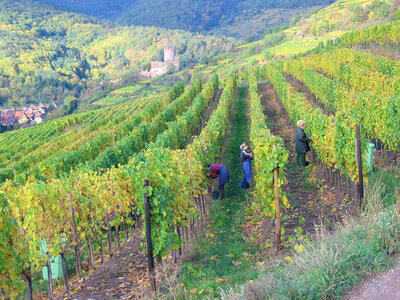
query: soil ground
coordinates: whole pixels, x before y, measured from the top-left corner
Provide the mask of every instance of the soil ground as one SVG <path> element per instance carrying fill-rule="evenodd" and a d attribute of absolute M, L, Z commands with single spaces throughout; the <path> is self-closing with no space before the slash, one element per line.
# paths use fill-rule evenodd
<path fill-rule="evenodd" d="M 189 138 L 188 144 L 190 144 L 196 136 L 200 134 L 203 128 L 206 126 L 209 119 L 214 111 L 217 107 L 221 96 L 223 91 L 223 87 L 219 87 L 215 95 L 212 100 L 203 116 L 201 123 L 202 124 L 200 128 L 199 127 L 190 139 Z"/>
<path fill-rule="evenodd" d="M 334 230 L 334 224 L 338 221 L 340 221 L 345 195 L 334 191 L 334 188 L 328 186 L 325 181 L 320 179 L 321 175 L 310 154 L 308 156 L 308 160 L 312 163 L 304 171 L 297 168 L 296 161 L 296 155 L 294 149 L 294 136 L 296 128 L 290 121 L 288 116 L 283 106 L 272 85 L 267 83 L 259 85 L 259 92 L 266 116 L 268 126 L 273 134 L 282 137 L 286 147 L 289 151 L 289 163 L 286 170 L 287 182 L 283 188 L 289 200 L 291 206 L 284 214 L 282 221 L 282 226 L 284 227 L 283 242 L 285 246 L 289 248 L 293 243 L 302 238 L 303 233 L 312 237 L 320 225 Z M 247 221 L 245 233 L 250 240 L 255 231 L 262 238 L 255 242 L 258 246 L 263 248 L 270 247 L 274 239 L 274 224 L 272 220 L 254 216 Z"/>
<path fill-rule="evenodd" d="M 140 250 L 140 242 L 143 242 L 141 235 L 141 229 L 136 229 L 131 237 L 123 247 L 121 251 L 108 260 L 102 265 L 89 274 L 86 279 L 81 282 L 76 283 L 73 287 L 72 295 L 66 299 L 82 300 L 91 299 L 99 300 L 112 299 L 142 299 L 147 298 L 150 293 L 147 266 L 147 259 Z M 57 299 L 65 299 L 63 296 Z"/>

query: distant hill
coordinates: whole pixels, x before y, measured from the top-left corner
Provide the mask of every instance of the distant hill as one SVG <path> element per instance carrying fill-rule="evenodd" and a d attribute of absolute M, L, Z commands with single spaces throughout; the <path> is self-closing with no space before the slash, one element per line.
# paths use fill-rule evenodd
<path fill-rule="evenodd" d="M 172 29 L 180 29 L 192 31 L 207 31 L 235 24 L 238 18 L 242 16 L 255 15 L 261 17 L 265 14 L 265 10 L 274 9 L 284 9 L 288 11 L 315 6 L 323 6 L 331 4 L 335 0 L 222 0 L 218 1 L 210 0 L 111 0 L 89 0 L 85 1 L 75 0 L 36 0 L 38 1 L 50 3 L 58 6 L 93 15 L 119 20 L 125 24 L 150 26 L 154 26 Z M 282 13 L 282 19 L 274 19 L 273 25 L 280 25 L 283 21 L 287 22 L 295 13 Z"/>
<path fill-rule="evenodd" d="M 399 6 L 400 0 L 391 1 L 385 0 L 337 0 L 336 2 L 315 12 L 312 10 L 308 13 L 299 14 L 291 20 L 290 26 L 279 31 L 267 31 L 262 39 L 241 45 L 236 49 L 244 51 L 244 55 L 248 61 L 271 59 L 275 57 L 286 57 L 299 54 L 303 54 L 316 48 L 321 48 L 325 45 L 332 42 L 347 32 L 368 27 L 387 23 L 400 18 Z"/>
<path fill-rule="evenodd" d="M 132 76 L 139 70 L 148 67 L 152 59 L 162 59 L 162 49 L 169 44 L 175 45 L 183 67 L 199 62 L 202 58 L 212 56 L 231 50 L 238 43 L 235 39 L 187 32 L 180 30 L 171 30 L 153 27 L 131 26 L 123 26 L 89 16 L 55 9 L 51 6 L 26 0 L 1 0 L 0 5 L 0 106 L 22 106 L 28 103 L 44 102 L 49 103 L 51 99 L 64 99 L 68 97 L 79 97 L 82 91 L 87 88 L 100 86 L 111 80 Z"/>

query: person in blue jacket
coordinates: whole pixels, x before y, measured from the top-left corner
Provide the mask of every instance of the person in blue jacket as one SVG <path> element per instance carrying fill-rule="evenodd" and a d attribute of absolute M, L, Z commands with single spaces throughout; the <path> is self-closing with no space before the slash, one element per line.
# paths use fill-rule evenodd
<path fill-rule="evenodd" d="M 250 188 L 250 184 L 253 180 L 251 168 L 251 159 L 252 161 L 254 157 L 254 153 L 249 153 L 248 147 L 249 149 L 249 147 L 248 143 L 243 143 L 240 147 L 242 151 L 240 155 L 240 157 L 242 164 L 243 172 L 244 176 L 242 181 L 241 186 L 244 189 L 248 189 Z"/>
<path fill-rule="evenodd" d="M 212 164 L 208 165 L 210 172 L 209 176 L 208 174 L 207 176 L 212 179 L 217 179 L 215 178 L 219 177 L 219 192 L 218 199 L 222 200 L 223 199 L 225 198 L 225 185 L 229 183 L 229 171 L 224 165 L 220 164 Z"/>

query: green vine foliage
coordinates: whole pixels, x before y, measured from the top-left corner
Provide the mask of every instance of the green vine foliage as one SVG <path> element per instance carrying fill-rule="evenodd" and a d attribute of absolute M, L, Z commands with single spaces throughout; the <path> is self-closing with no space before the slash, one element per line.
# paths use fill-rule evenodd
<path fill-rule="evenodd" d="M 277 62 L 277 64 L 261 66 L 257 71 L 260 80 L 267 78 L 274 85 L 281 100 L 288 113 L 289 117 L 294 123 L 298 120 L 305 120 L 308 125 L 306 130 L 313 140 L 313 147 L 318 155 L 320 160 L 328 166 L 337 169 L 354 181 L 358 182 L 358 169 L 355 159 L 355 126 L 357 120 L 354 115 L 347 111 L 343 111 L 337 112 L 335 116 L 331 115 L 327 116 L 321 108 L 313 106 L 305 97 L 304 95 L 296 91 L 286 79 L 283 62 Z M 362 152 L 366 150 L 365 132 L 363 130 L 362 135 L 363 139 L 362 146 Z M 368 166 L 364 164 L 364 172 L 368 172 Z"/>
<path fill-rule="evenodd" d="M 367 136 L 372 139 L 379 139 L 385 143 L 391 150 L 396 151 L 400 144 L 400 103 L 396 97 L 382 95 L 377 89 L 375 92 L 367 91 L 357 91 L 337 80 L 329 78 L 310 68 L 303 60 L 299 61 L 295 60 L 286 60 L 284 63 L 284 71 L 292 75 L 305 84 L 310 91 L 315 95 L 319 103 L 323 105 L 332 113 L 336 113 L 336 117 L 341 112 L 346 112 L 354 123 L 360 123 Z M 323 68 L 314 60 L 312 65 L 317 66 L 317 70 Z M 332 54 L 335 60 L 341 61 L 337 54 Z M 330 68 L 334 63 L 331 61 L 325 65 Z M 340 55 L 353 54 L 345 52 Z M 355 62 L 361 60 L 353 59 L 349 59 Z M 372 62 L 367 65 L 372 67 Z M 368 59 L 373 59 L 369 55 Z M 311 57 L 307 59 L 313 60 Z"/>
<path fill-rule="evenodd" d="M 253 147 L 255 156 L 254 160 L 255 184 L 253 194 L 254 198 L 258 200 L 260 208 L 267 216 L 274 217 L 275 213 L 274 173 L 275 168 L 280 168 L 278 185 L 279 189 L 280 201 L 283 208 L 288 208 L 289 204 L 286 196 L 281 187 L 285 181 L 284 168 L 288 160 L 288 151 L 285 149 L 283 141 L 280 137 L 274 136 L 267 127 L 266 122 L 266 117 L 263 112 L 263 108 L 258 91 L 257 78 L 254 70 L 250 70 L 247 77 L 249 85 L 250 123 L 250 140 Z"/>
<path fill-rule="evenodd" d="M 73 170 L 58 177 L 49 177 L 45 182 L 31 175 L 23 183 L 13 180 L 6 180 L 0 189 L 1 197 L 8 200 L 1 203 L 0 210 L 0 242 L 2 254 L 11 259 L 0 263 L 0 273 L 1 285 L 3 293 L 8 297 L 18 294 L 25 285 L 23 271 L 29 266 L 32 272 L 38 271 L 46 263 L 40 251 L 41 239 L 46 239 L 50 254 L 55 256 L 61 253 L 66 245 L 73 247 L 91 242 L 95 250 L 99 250 L 101 243 L 105 239 L 104 232 L 107 228 L 105 221 L 112 212 L 115 216 L 110 225 L 120 229 L 123 223 L 134 224 L 129 214 L 135 211 L 142 213 L 144 192 L 149 196 L 152 208 L 152 233 L 154 244 L 154 254 L 164 256 L 172 249 L 177 249 L 182 243 L 177 233 L 177 227 L 186 227 L 199 216 L 198 198 L 206 194 L 209 181 L 205 175 L 207 163 L 218 158 L 221 152 L 236 86 L 237 75 L 233 73 L 224 84 L 224 89 L 218 105 L 200 134 L 194 138 L 193 142 L 182 149 L 177 149 L 172 139 L 170 145 L 154 146 L 140 152 L 129 159 L 128 163 L 101 170 L 94 170 L 90 168 Z M 201 95 L 192 103 L 201 87 L 201 81 L 195 84 L 179 103 L 186 108 L 191 103 L 186 115 L 199 115 L 215 95 L 219 79 L 215 77 L 205 85 Z M 172 119 L 163 125 L 169 131 L 175 130 L 185 141 L 194 132 L 182 131 L 175 126 L 169 126 L 177 112 L 184 110 L 173 105 L 165 109 L 160 117 L 151 124 L 162 124 L 161 120 Z M 190 128 L 197 130 L 200 125 L 197 117 L 192 120 L 185 119 Z M 144 179 L 149 179 L 150 187 L 144 188 Z M 156 131 L 159 126 L 153 126 Z M 68 243 L 63 242 L 64 237 Z"/>
<path fill-rule="evenodd" d="M 24 269 L 28 267 L 28 260 L 26 248 L 24 246 L 24 241 L 21 233 L 18 229 L 16 222 L 10 215 L 8 202 L 1 196 L 0 199 L 0 275 L 0 297 L 2 298 L 6 296 L 14 298 L 21 294 L 25 287 L 21 278 Z"/>

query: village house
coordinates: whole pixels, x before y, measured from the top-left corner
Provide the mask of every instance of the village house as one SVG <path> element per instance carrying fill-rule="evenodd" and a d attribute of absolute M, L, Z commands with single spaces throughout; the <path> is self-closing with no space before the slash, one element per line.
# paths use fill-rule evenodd
<path fill-rule="evenodd" d="M 49 105 L 47 104 L 45 105 L 40 103 L 38 104 L 31 104 L 27 107 L 20 109 L 0 109 L 0 122 L 1 126 L 6 127 L 11 127 L 18 124 L 22 128 L 31 126 L 42 123 L 49 109 Z"/>
<path fill-rule="evenodd" d="M 28 120 L 28 118 L 25 112 L 23 111 L 17 111 L 14 115 L 14 117 L 17 123 L 19 124 L 23 124 L 27 122 Z"/>
<path fill-rule="evenodd" d="M 0 114 L 0 122 L 2 126 L 13 126 L 11 125 L 15 124 L 15 120 L 13 115 L 8 113 L 3 113 L 5 114 Z"/>

